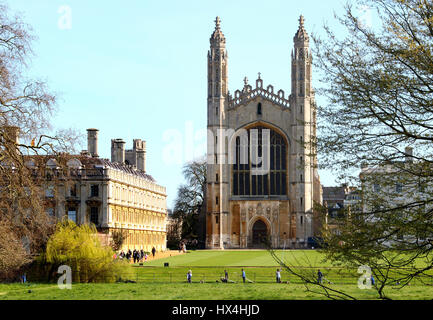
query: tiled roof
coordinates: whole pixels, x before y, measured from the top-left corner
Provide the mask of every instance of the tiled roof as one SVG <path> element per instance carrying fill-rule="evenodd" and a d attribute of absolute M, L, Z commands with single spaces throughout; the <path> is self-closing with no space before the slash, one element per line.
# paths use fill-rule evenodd
<path fill-rule="evenodd" d="M 102 158 L 96 157 L 96 158 L 85 155 L 78 155 L 62 154 L 58 156 L 52 155 L 34 155 L 28 157 L 36 162 L 35 165 L 40 166 L 47 163 L 51 159 L 55 159 L 58 164 L 66 166 L 66 162 L 72 159 L 76 159 L 80 161 L 82 165 L 81 169 L 94 169 L 103 167 L 115 169 L 119 170 L 138 176 L 155 183 L 156 181 L 152 176 L 146 173 L 131 166 L 124 164 L 111 162 L 110 160 Z"/>

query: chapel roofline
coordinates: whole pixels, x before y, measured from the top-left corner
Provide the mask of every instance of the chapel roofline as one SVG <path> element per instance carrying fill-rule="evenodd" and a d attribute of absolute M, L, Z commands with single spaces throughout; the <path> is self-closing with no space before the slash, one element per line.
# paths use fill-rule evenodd
<path fill-rule="evenodd" d="M 274 93 L 274 85 L 269 84 L 265 89 L 263 85 L 263 81 L 260 71 L 256 80 L 256 85 L 254 89 L 248 83 L 248 79 L 246 76 L 244 79 L 244 86 L 242 90 L 236 90 L 233 97 L 229 94 L 229 108 L 235 108 L 241 105 L 245 105 L 256 98 L 260 97 L 273 103 L 285 108 L 290 108 L 290 101 L 288 96 L 286 99 L 284 90 L 281 89 Z"/>

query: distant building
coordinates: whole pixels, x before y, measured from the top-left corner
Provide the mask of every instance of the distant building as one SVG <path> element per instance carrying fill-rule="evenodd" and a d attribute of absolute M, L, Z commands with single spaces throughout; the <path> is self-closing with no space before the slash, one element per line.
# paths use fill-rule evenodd
<path fill-rule="evenodd" d="M 151 175 L 147 174 L 145 170 L 145 141 L 134 139 L 133 150 L 124 150 L 125 142 L 120 139 L 113 139 L 111 145 L 111 160 L 100 158 L 98 154 L 98 129 L 88 129 L 88 148 L 79 155 L 64 154 L 57 160 L 48 156 L 38 157 L 30 157 L 25 164 L 36 171 L 43 169 L 46 179 L 45 194 L 46 212 L 51 215 L 60 219 L 66 217 L 79 225 L 91 223 L 95 225 L 101 238 L 108 245 L 113 232 L 120 231 L 126 233 L 127 237 L 122 250 L 142 249 L 149 252 L 154 247 L 159 251 L 166 250 L 166 188 L 157 184 Z M 59 179 L 51 179 L 54 175 Z"/>
<path fill-rule="evenodd" d="M 361 199 L 360 191 L 354 187 L 351 187 L 345 184 L 341 186 L 335 187 L 322 187 L 323 193 L 323 204 L 327 209 L 327 214 L 325 222 L 328 229 L 332 232 L 338 232 L 338 225 L 337 218 L 343 217 L 347 212 L 347 208 L 358 206 Z"/>
<path fill-rule="evenodd" d="M 431 193 L 432 189 L 431 182 L 431 161 L 419 159 L 423 156 L 418 157 L 413 155 L 413 147 L 406 147 L 404 153 L 404 159 L 396 159 L 379 165 L 373 166 L 361 165 L 360 179 L 362 184 L 363 196 L 362 211 L 366 221 L 372 224 L 380 224 L 383 220 L 389 225 L 388 217 L 393 214 L 396 219 L 395 224 L 404 223 L 408 228 L 397 229 L 393 234 L 389 234 L 389 230 L 385 230 L 383 244 L 389 246 L 400 243 L 420 245 L 432 242 L 431 236 L 427 229 L 420 227 L 415 228 L 409 227 L 413 222 L 416 226 L 420 221 L 428 225 L 428 217 L 432 209 L 431 200 Z"/>

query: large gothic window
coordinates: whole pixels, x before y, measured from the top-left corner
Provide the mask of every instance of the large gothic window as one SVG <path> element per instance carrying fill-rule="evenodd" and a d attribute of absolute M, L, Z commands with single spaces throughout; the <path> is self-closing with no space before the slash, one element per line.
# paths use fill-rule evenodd
<path fill-rule="evenodd" d="M 269 167 L 270 169 L 268 173 L 264 175 L 253 174 L 252 170 L 255 167 L 250 158 L 250 142 L 246 145 L 242 144 L 240 136 L 236 138 L 236 162 L 233 166 L 233 170 L 232 191 L 233 195 L 259 196 L 260 195 L 286 195 L 287 191 L 287 146 L 283 137 L 271 128 L 270 130 Z M 263 157 L 263 148 L 262 143 L 263 129 L 267 129 L 263 127 L 255 127 L 248 130 L 248 141 L 253 138 L 250 130 L 257 129 L 258 135 L 257 143 L 258 157 Z M 247 164 L 242 164 L 241 157 L 242 153 L 248 156 L 248 161 L 243 161 Z"/>

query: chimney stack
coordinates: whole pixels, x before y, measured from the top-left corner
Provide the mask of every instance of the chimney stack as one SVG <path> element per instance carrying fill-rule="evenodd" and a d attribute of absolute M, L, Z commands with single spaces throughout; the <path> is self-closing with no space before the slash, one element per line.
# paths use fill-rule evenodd
<path fill-rule="evenodd" d="M 111 142 L 111 161 L 114 162 L 121 163 L 125 163 L 125 141 L 122 140 L 124 139 L 112 139 Z"/>
<path fill-rule="evenodd" d="M 144 150 L 137 150 L 137 169 L 142 171 L 145 172 L 145 157 L 146 151 Z"/>
<path fill-rule="evenodd" d="M 98 129 L 90 128 L 91 129 L 87 129 L 88 150 L 88 151 L 92 157 L 98 157 Z"/>
<path fill-rule="evenodd" d="M 19 138 L 20 128 L 16 126 L 4 126 L 3 133 L 3 137 L 5 142 L 11 142 L 17 144 L 19 144 Z"/>
<path fill-rule="evenodd" d="M 137 169 L 142 171 L 145 172 L 145 164 L 146 146 L 146 142 L 140 139 L 135 139 L 133 140 L 134 146 L 134 148 L 136 156 L 136 165 Z"/>
<path fill-rule="evenodd" d="M 408 147 L 405 148 L 405 162 L 411 163 L 412 161 L 413 163 L 413 148 L 408 146 Z"/>

